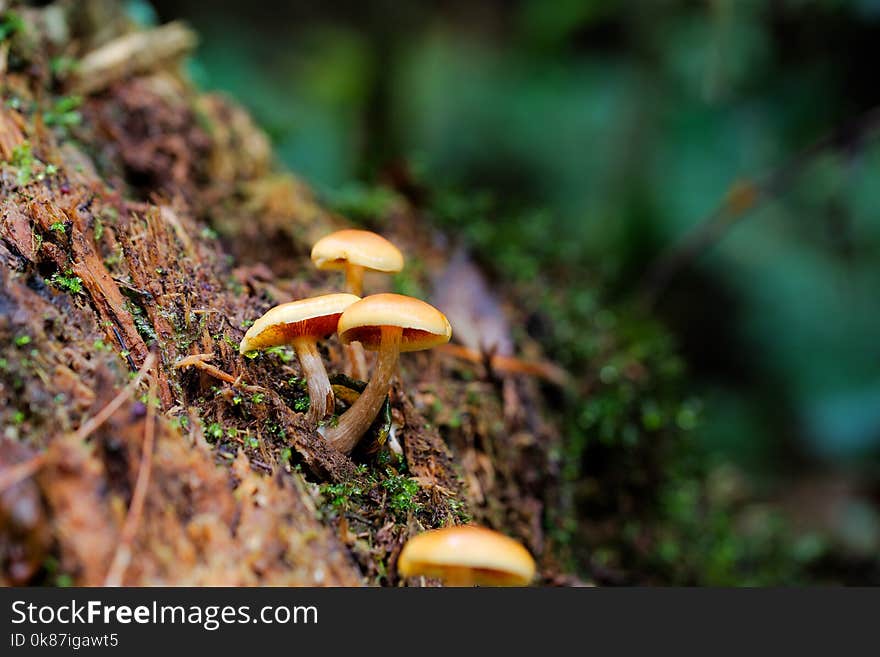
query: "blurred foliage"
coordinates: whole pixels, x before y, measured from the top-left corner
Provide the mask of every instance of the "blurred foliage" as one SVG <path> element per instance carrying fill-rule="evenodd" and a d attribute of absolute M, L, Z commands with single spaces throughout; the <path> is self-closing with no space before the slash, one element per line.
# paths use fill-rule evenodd
<path fill-rule="evenodd" d="M 796 581 L 810 570 L 848 568 L 847 562 L 828 564 L 829 552 L 854 531 L 880 552 L 880 350 L 880 220 L 880 146 L 872 134 L 850 134 L 790 181 L 677 278 L 650 318 L 631 305 L 649 263 L 712 212 L 733 184 L 777 170 L 818 139 L 880 104 L 874 69 L 880 37 L 880 3 L 876 0 L 781 0 L 771 3 L 728 0 L 625 3 L 606 0 L 410 3 L 211 3 L 155 1 L 161 19 L 184 17 L 195 23 L 203 42 L 191 70 L 205 86 L 227 90 L 250 108 L 273 137 L 280 159 L 310 180 L 335 207 L 360 222 L 387 213 L 397 193 L 377 183 L 402 166 L 421 191 L 427 214 L 473 250 L 494 276 L 535 303 L 527 330 L 544 344 L 549 355 L 587 381 L 587 388 L 558 401 L 566 430 L 570 513 L 557 539 L 571 545 L 573 556 L 610 579 L 638 565 L 651 567 L 661 581 L 758 584 Z M 830 527 L 817 520 L 796 531 L 774 501 L 818 473 L 848 477 L 856 491 L 851 524 Z M 747 491 L 717 495 L 718 478 Z"/>
<path fill-rule="evenodd" d="M 549 509 L 548 528 L 554 541 L 592 576 L 606 583 L 665 583 L 727 585 L 769 585 L 810 580 L 809 568 L 825 553 L 825 542 L 810 532 L 796 536 L 778 511 L 759 505 L 742 504 L 738 470 L 704 444 L 699 435 L 708 422 L 726 422 L 713 412 L 706 418 L 704 400 L 691 395 L 685 367 L 667 330 L 631 306 L 609 307 L 600 296 L 601 285 L 586 284 L 561 289 L 518 249 L 493 249 L 504 242 L 485 228 L 499 222 L 464 220 L 493 214 L 487 195 L 460 197 L 449 191 L 439 194 L 436 211 L 444 224 L 460 227 L 477 248 L 494 255 L 492 261 L 500 279 L 515 281 L 521 299 L 532 299 L 533 321 L 525 328 L 544 345 L 551 357 L 581 378 L 583 387 L 568 392 L 558 405 L 566 442 L 564 453 L 564 501 L 559 509 Z M 572 262 L 562 268 L 572 273 Z M 749 526 L 741 527 L 744 516 Z"/>

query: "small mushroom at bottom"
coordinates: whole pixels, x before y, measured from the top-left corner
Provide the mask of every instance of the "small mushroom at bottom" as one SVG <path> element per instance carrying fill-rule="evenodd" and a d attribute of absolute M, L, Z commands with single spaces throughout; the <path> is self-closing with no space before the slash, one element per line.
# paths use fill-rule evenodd
<path fill-rule="evenodd" d="M 405 545 L 398 558 L 397 569 L 402 578 L 421 576 L 440 579 L 445 585 L 462 587 L 477 586 L 528 586 L 535 577 L 536 567 L 534 560 L 527 550 L 518 542 L 496 531 L 476 525 L 463 525 L 427 531 L 410 539 Z"/>

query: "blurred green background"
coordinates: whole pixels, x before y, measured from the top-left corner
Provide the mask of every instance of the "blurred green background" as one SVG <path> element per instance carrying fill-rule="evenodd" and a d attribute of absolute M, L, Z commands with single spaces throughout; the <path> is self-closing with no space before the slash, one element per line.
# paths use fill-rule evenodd
<path fill-rule="evenodd" d="M 740 566 L 749 547 L 715 542 L 699 576 L 669 575 L 671 581 L 766 583 L 798 578 L 778 563 L 819 560 L 832 549 L 834 581 L 880 582 L 880 144 L 872 130 L 847 128 L 880 102 L 880 0 L 738 0 L 614 2 L 610 0 L 390 2 L 266 2 L 158 0 L 129 3 L 130 12 L 146 22 L 186 18 L 202 36 L 190 72 L 204 88 L 225 90 L 250 109 L 272 138 L 279 158 L 342 209 L 381 207 L 383 181 L 404 162 L 408 175 L 432 189 L 433 219 L 462 238 L 494 275 L 566 285 L 565 318 L 626 332 L 624 319 L 651 263 L 714 210 L 737 181 L 757 179 L 786 165 L 817 140 L 837 130 L 839 137 L 676 277 L 653 309 L 687 366 L 681 406 L 673 413 L 678 429 L 688 429 L 706 467 L 700 483 L 748 481 L 749 509 L 724 518 L 725 528 L 738 536 L 764 501 L 781 512 L 795 547 L 768 558 L 764 576 L 721 565 L 726 549 Z M 593 441 L 602 412 L 632 401 L 620 387 L 566 411 L 574 441 Z M 596 360 L 596 347 L 563 324 L 544 339 L 550 354 L 571 369 Z M 650 432 L 657 400 L 641 398 L 639 436 Z M 689 531 L 704 538 L 717 530 L 705 514 Z M 680 549 L 659 543 L 668 561 L 680 561 Z M 671 492 L 678 501 L 687 489 L 680 480 Z M 614 384 L 615 376 L 603 369 L 602 384 Z M 588 573 L 604 566 L 591 555 Z"/>

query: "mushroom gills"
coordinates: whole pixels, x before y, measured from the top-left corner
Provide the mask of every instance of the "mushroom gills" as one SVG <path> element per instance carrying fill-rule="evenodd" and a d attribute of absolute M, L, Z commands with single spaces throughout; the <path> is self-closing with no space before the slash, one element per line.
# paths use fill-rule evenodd
<path fill-rule="evenodd" d="M 521 577 L 502 570 L 485 567 L 476 568 L 465 566 L 453 566 L 432 564 L 424 562 L 413 562 L 408 565 L 409 577 L 422 576 L 431 579 L 441 580 L 444 586 L 453 587 L 464 587 L 485 586 L 489 587 L 518 586 L 523 586 L 523 582 Z"/>

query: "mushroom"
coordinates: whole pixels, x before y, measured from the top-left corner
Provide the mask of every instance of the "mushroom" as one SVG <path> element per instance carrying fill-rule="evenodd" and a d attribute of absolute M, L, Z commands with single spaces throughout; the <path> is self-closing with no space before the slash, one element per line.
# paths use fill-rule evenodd
<path fill-rule="evenodd" d="M 346 279 L 346 292 L 360 296 L 362 293 L 363 275 L 366 270 L 393 273 L 401 271 L 404 264 L 404 258 L 400 251 L 390 242 L 376 233 L 362 230 L 347 229 L 338 231 L 324 237 L 314 244 L 310 257 L 319 270 L 331 270 L 344 269 Z"/>
<path fill-rule="evenodd" d="M 240 344 L 240 354 L 286 344 L 293 345 L 308 386 L 309 402 L 308 420 L 314 427 L 334 409 L 334 398 L 329 380 L 316 344 L 317 340 L 335 332 L 339 318 L 344 310 L 360 299 L 356 295 L 340 293 L 314 297 L 281 304 L 270 309 L 249 328 Z"/>
<path fill-rule="evenodd" d="M 400 352 L 428 349 L 447 342 L 451 337 L 451 328 L 445 316 L 433 306 L 417 299 L 401 295 L 385 293 L 369 296 L 349 306 L 341 315 L 337 329 L 340 339 L 344 343 L 359 341 L 365 348 L 378 351 L 377 363 L 372 376 L 362 394 L 340 418 L 337 426 L 325 429 L 324 436 L 335 448 L 344 453 L 350 453 L 376 416 L 387 394 Z"/>
<path fill-rule="evenodd" d="M 427 531 L 408 540 L 398 558 L 397 569 L 400 575 L 405 578 L 421 575 L 442 580 L 446 584 L 452 586 L 528 586 L 534 578 L 536 567 L 533 558 L 520 543 L 496 531 L 476 525 L 462 525 Z"/>
<path fill-rule="evenodd" d="M 310 257 L 318 269 L 323 270 L 343 269 L 345 272 L 346 292 L 362 296 L 363 278 L 365 270 L 393 273 L 401 271 L 404 265 L 403 255 L 392 243 L 374 232 L 346 228 L 326 236 L 314 244 Z M 365 355 L 362 346 L 354 342 L 345 348 L 349 365 L 349 373 L 354 379 L 366 379 L 367 368 Z"/>

